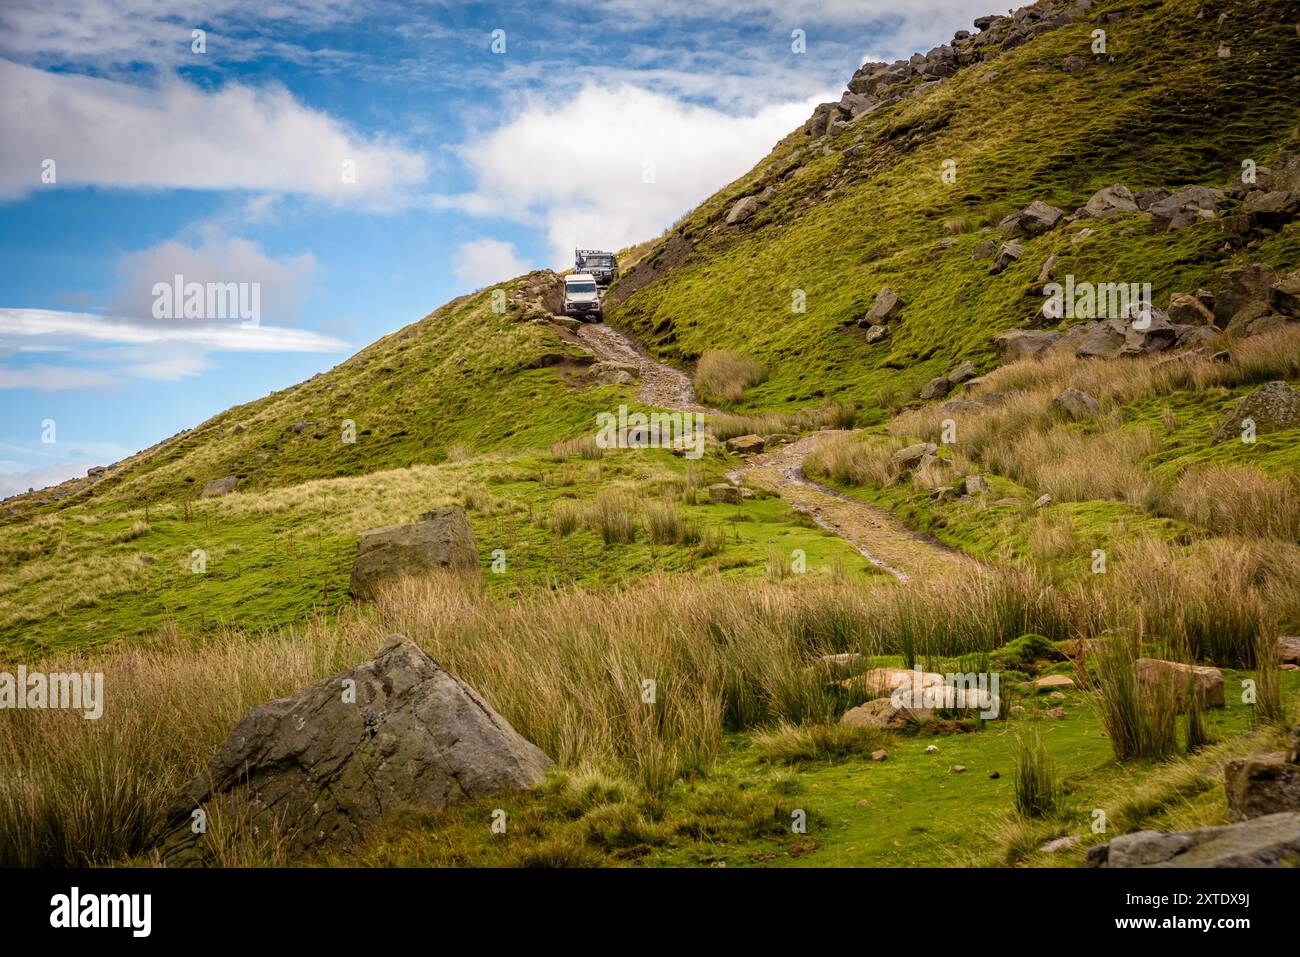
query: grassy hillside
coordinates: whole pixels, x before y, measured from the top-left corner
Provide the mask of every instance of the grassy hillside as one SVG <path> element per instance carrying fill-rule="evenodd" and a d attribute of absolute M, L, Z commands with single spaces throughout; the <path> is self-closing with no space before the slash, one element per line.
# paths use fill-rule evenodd
<path fill-rule="evenodd" d="M 610 321 L 625 326 L 668 359 L 690 362 L 710 348 L 732 348 L 766 365 L 770 378 L 747 394 L 740 408 L 780 407 L 832 396 L 854 400 L 878 420 L 886 403 L 968 358 L 983 372 L 995 363 L 991 337 L 1033 318 L 1042 303 L 1037 276 L 1047 258 L 1057 256 L 1057 274 L 1073 273 L 1078 281 L 1149 282 L 1161 307 L 1171 293 L 1218 287 L 1217 270 L 1237 262 L 1264 261 L 1284 271 L 1300 263 L 1300 226 L 1294 222 L 1245 249 L 1216 222 L 1158 233 L 1147 215 L 1084 220 L 1027 241 L 1024 257 L 996 276 L 970 254 L 1004 215 L 1040 199 L 1070 213 L 1100 188 L 1119 182 L 1133 188 L 1230 184 L 1248 157 L 1264 165 L 1280 151 L 1300 144 L 1292 105 L 1300 96 L 1299 6 L 1282 2 L 1112 2 L 1098 3 L 1081 18 L 858 119 L 822 139 L 795 130 L 761 164 L 690 213 L 613 289 Z M 852 323 L 887 285 L 907 303 L 887 342 L 869 346 Z M 729 226 L 724 220 L 736 200 L 774 187 L 771 200 L 748 220 Z M 1104 23 L 1108 55 L 1090 54 L 1091 32 Z M 1062 68 L 1070 55 L 1088 61 L 1077 73 Z M 796 289 L 806 296 L 806 312 L 791 309 Z M 940 178 L 949 159 L 955 163 L 956 182 Z"/>
<path fill-rule="evenodd" d="M 116 466 L 89 491 L 85 482 L 66 501 L 138 507 L 197 498 L 207 481 L 228 475 L 239 478 L 239 491 L 277 488 L 313 479 L 359 475 L 417 464 L 431 464 L 478 451 L 542 449 L 556 440 L 591 428 L 597 410 L 606 410 L 620 393 L 610 388 L 587 389 L 581 366 L 572 360 L 583 352 L 555 326 L 530 321 L 539 314 L 529 309 L 536 295 L 514 293 L 544 274 L 535 274 L 454 300 L 421 320 L 387 336 L 327 372 L 253 402 L 233 408 Z M 54 502 L 50 493 L 35 493 L 7 503 L 18 514 L 31 514 Z M 355 423 L 355 442 L 344 441 L 345 421 Z M 494 302 L 509 304 L 503 313 L 493 310 Z"/>

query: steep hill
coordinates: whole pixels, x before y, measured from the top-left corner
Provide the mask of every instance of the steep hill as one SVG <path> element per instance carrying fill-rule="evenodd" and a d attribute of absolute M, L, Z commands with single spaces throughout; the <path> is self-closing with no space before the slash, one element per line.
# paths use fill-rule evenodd
<path fill-rule="evenodd" d="M 768 367 L 768 382 L 747 392 L 743 408 L 768 408 L 809 402 L 826 395 L 855 399 L 870 417 L 881 418 L 885 401 L 914 394 L 920 385 L 968 358 L 983 372 L 995 363 L 994 336 L 1039 319 L 1043 265 L 1054 258 L 1054 276 L 1074 275 L 1079 281 L 1149 283 L 1161 308 L 1173 293 L 1223 289 L 1223 268 L 1259 260 L 1283 272 L 1300 264 L 1300 228 L 1291 218 L 1243 221 L 1242 164 L 1249 159 L 1262 168 L 1300 143 L 1293 104 L 1300 98 L 1300 4 L 1271 0 L 1255 3 L 1180 0 L 1088 3 L 1038 3 L 1007 18 L 981 17 L 985 30 L 895 65 L 867 64 L 855 75 L 840 104 L 826 104 L 747 175 L 723 189 L 687 216 L 611 291 L 609 316 L 669 360 L 690 362 L 712 347 L 734 348 Z M 1098 190 L 1111 185 L 1172 189 L 1191 184 L 1229 188 L 1215 195 L 1216 216 L 1171 230 L 1148 213 L 1070 219 Z M 999 273 L 981 256 L 1010 238 L 996 228 L 1003 218 L 1037 200 L 1062 209 L 1067 216 L 1046 235 L 1020 239 L 1024 252 Z M 905 304 L 884 341 L 869 344 L 860 321 L 886 286 Z"/>

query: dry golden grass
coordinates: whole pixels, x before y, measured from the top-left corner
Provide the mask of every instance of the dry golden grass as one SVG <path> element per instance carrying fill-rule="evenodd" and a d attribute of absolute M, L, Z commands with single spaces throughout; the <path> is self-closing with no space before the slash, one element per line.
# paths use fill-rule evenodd
<path fill-rule="evenodd" d="M 804 467 L 807 474 L 829 478 L 835 482 L 858 485 L 870 488 L 883 488 L 895 484 L 906 471 L 894 458 L 894 453 L 903 446 L 901 442 L 877 443 L 856 434 L 846 434 L 823 441 L 805 460 Z"/>
<path fill-rule="evenodd" d="M 909 662 L 989 651 L 1029 631 L 1057 639 L 1123 632 L 1162 644 L 1186 659 L 1249 666 L 1255 648 L 1277 636 L 1275 622 L 1300 617 L 1300 548 L 1269 541 L 1217 539 L 1187 553 L 1150 540 L 1116 554 L 1110 572 L 1064 587 L 1029 569 L 960 574 L 878 590 L 830 577 L 790 576 L 779 582 L 654 577 L 620 590 L 534 591 L 506 599 L 487 595 L 480 584 L 449 576 L 395 583 L 372 609 L 269 634 L 227 633 L 205 642 L 166 632 L 147 647 L 128 648 L 90 660 L 66 657 L 28 664 L 35 669 L 104 671 L 107 709 L 99 722 L 60 712 L 4 711 L 0 721 L 0 864 L 107 863 L 141 851 L 177 788 L 200 770 L 240 717 L 254 705 L 292 692 L 370 657 L 391 632 L 406 634 L 475 688 L 521 732 L 564 766 L 595 764 L 635 779 L 652 792 L 693 771 L 709 770 L 725 731 L 833 722 L 860 694 L 827 681 L 813 662 L 829 653 L 898 654 Z M 242 859 L 236 842 L 230 860 Z"/>
<path fill-rule="evenodd" d="M 753 415 L 737 415 L 721 414 L 708 417 L 707 424 L 708 432 L 720 441 L 739 436 L 752 434 L 763 435 L 803 432 L 824 429 L 849 429 L 855 427 L 857 416 L 857 406 L 853 403 L 830 402 L 819 408 L 799 410 L 795 412 L 776 412 Z"/>
<path fill-rule="evenodd" d="M 709 350 L 702 355 L 698 363 L 694 378 L 694 386 L 697 393 L 704 401 L 721 402 L 734 402 L 741 399 L 746 389 L 765 381 L 766 373 L 762 366 L 750 359 L 726 350 Z"/>
<path fill-rule="evenodd" d="M 1270 476 L 1253 466 L 1216 466 L 1189 471 L 1180 476 L 1175 486 L 1162 503 L 1162 510 L 1216 533 L 1271 538 L 1293 543 L 1300 541 L 1300 478 L 1294 475 Z"/>

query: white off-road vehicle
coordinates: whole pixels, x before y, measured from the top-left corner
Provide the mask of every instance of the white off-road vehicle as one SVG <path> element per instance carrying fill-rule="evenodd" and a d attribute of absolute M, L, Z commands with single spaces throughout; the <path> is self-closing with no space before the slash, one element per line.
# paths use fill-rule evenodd
<path fill-rule="evenodd" d="M 595 276 L 588 273 L 577 273 L 564 276 L 564 314 L 585 321 L 601 322 L 603 317 L 601 299 Z"/>

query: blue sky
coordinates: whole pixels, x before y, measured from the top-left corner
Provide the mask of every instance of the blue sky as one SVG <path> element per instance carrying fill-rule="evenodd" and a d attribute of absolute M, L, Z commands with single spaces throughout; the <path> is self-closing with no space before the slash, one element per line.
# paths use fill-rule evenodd
<path fill-rule="evenodd" d="M 305 379 L 464 292 L 539 266 L 563 266 L 574 245 L 615 248 L 656 235 L 688 209 L 748 168 L 825 99 L 835 98 L 864 59 L 891 59 L 944 42 L 986 8 L 988 0 L 826 0 L 687 0 L 478 4 L 308 0 L 5 0 L 0 21 L 0 495 L 46 485 L 124 457 L 228 407 Z M 223 316 L 158 318 L 156 283 L 241 283 L 260 296 L 256 322 Z M 806 35 L 806 53 L 791 50 L 795 29 Z"/>

